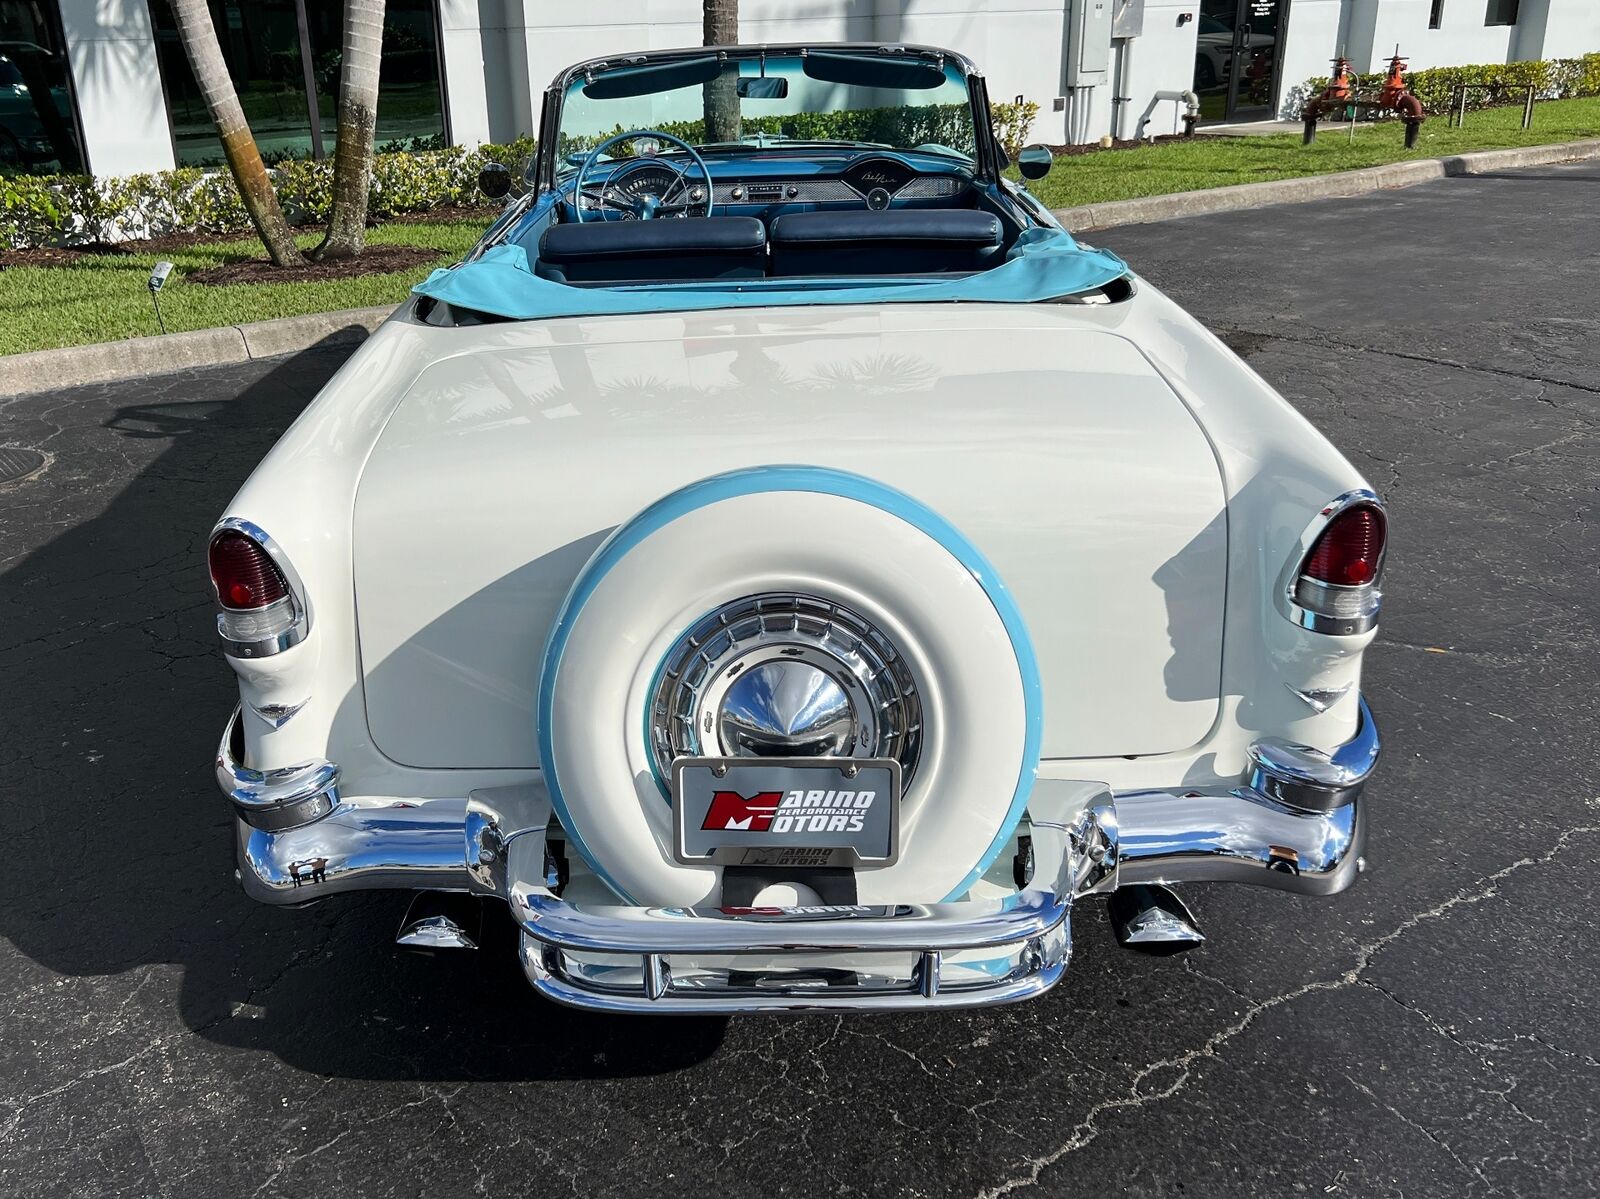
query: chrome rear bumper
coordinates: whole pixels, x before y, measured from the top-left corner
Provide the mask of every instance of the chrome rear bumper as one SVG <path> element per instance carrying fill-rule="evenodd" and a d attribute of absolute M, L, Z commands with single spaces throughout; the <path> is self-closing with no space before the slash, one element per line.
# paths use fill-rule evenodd
<path fill-rule="evenodd" d="M 1378 757 L 1378 731 L 1363 700 L 1356 735 L 1332 754 L 1270 739 L 1253 746 L 1247 779 L 1229 790 L 1114 792 L 1095 782 L 1039 780 L 1026 816 L 1035 866 L 1027 888 L 1001 899 L 816 909 L 650 908 L 576 903 L 561 897 L 546 832 L 551 827 L 549 801 L 538 783 L 477 791 L 465 800 L 379 800 L 330 794 L 327 813 L 289 828 L 271 796 L 251 792 L 252 776 L 232 759 L 233 724 L 218 751 L 218 778 L 239 812 L 239 874 L 248 894 L 270 904 L 295 904 L 352 889 L 409 888 L 465 891 L 506 900 L 521 929 L 523 967 L 537 991 L 564 1004 L 609 1011 L 698 1012 L 987 1006 L 1041 994 L 1061 978 L 1071 952 L 1070 907 L 1075 898 L 1138 883 L 1244 882 L 1318 896 L 1348 888 L 1360 868 L 1365 828 L 1359 795 Z M 308 812 L 305 787 L 258 775 Z M 297 766 L 295 782 L 329 776 L 322 763 Z"/>

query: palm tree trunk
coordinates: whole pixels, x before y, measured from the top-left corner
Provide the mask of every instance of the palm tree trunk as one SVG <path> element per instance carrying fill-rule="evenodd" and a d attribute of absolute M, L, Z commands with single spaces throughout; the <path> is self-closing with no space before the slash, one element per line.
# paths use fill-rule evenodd
<path fill-rule="evenodd" d="M 703 85 L 705 128 L 705 142 L 736 141 L 740 134 L 740 114 L 737 90 L 738 64 L 729 64 L 727 68 L 716 78 Z M 703 0 L 703 44 L 709 46 L 738 44 L 738 0 Z"/>
<path fill-rule="evenodd" d="M 345 0 L 344 23 L 331 212 L 327 234 L 312 256 L 320 260 L 354 258 L 364 249 L 369 190 L 373 164 L 385 0 Z"/>
<path fill-rule="evenodd" d="M 194 76 L 206 101 L 244 205 L 273 263 L 278 266 L 302 265 L 304 261 L 282 211 L 223 59 L 207 0 L 172 0 L 171 7 Z"/>

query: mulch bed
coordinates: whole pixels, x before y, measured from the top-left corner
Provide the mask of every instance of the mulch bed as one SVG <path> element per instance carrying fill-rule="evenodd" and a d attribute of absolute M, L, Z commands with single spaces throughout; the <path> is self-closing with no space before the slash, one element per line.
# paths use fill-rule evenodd
<path fill-rule="evenodd" d="M 321 262 L 311 262 L 299 267 L 278 267 L 265 258 L 229 262 L 191 272 L 184 276 L 185 282 L 209 285 L 318 281 L 397 272 L 435 261 L 442 256 L 440 250 L 396 245 L 368 245 L 358 258 Z"/>

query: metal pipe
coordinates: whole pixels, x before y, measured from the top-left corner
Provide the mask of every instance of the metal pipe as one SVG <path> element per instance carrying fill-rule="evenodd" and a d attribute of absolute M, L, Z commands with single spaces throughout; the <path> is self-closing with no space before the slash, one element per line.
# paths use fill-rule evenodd
<path fill-rule="evenodd" d="M 1131 97 L 1124 95 L 1127 73 L 1127 60 L 1132 50 L 1131 39 L 1120 38 L 1114 40 L 1115 58 L 1113 83 L 1111 136 L 1114 142 L 1122 139 L 1123 118 L 1126 105 L 1131 102 Z"/>
<path fill-rule="evenodd" d="M 1136 139 L 1144 140 L 1145 130 L 1157 106 L 1162 102 L 1169 101 L 1186 105 L 1184 114 L 1186 118 L 1198 119 L 1200 112 L 1199 96 L 1192 90 L 1173 91 L 1163 90 L 1154 93 L 1150 102 L 1142 116 L 1137 129 Z"/>

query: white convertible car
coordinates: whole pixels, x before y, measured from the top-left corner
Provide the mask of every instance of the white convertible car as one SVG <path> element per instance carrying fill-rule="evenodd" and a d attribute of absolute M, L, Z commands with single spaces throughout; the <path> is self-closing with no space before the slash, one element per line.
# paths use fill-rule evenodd
<path fill-rule="evenodd" d="M 242 696 L 218 748 L 217 776 L 237 815 L 239 875 L 253 898 L 291 905 L 358 888 L 416 890 L 398 939 L 409 946 L 472 947 L 485 901 L 508 904 L 532 986 L 562 1002 L 616 1012 L 922 1008 L 994 1004 L 1043 993 L 1068 965 L 1072 906 L 1103 895 L 1124 944 L 1171 952 L 1201 939 L 1172 883 L 1232 881 L 1328 896 L 1362 869 L 1362 791 L 1379 751 L 1359 672 L 1378 617 L 1386 524 L 1383 506 L 1351 464 L 1212 335 L 1112 255 L 1079 243 L 1004 172 L 981 74 L 958 53 L 901 45 L 699 47 L 589 61 L 562 72 L 544 97 L 540 149 L 519 194 L 465 262 L 436 273 L 341 369 L 240 490 L 209 542 L 220 636 Z M 1021 173 L 1036 179 L 1050 157 L 1030 149 Z M 511 177 L 491 167 L 484 188 L 504 195 Z"/>

